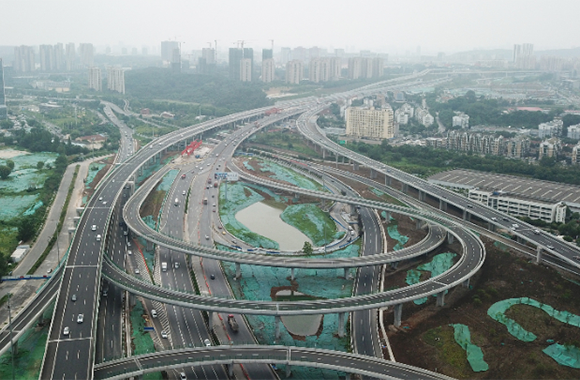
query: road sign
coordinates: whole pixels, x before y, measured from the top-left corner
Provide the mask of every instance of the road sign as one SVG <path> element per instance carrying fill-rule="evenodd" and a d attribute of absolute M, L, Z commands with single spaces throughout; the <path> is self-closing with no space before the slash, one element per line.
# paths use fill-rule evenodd
<path fill-rule="evenodd" d="M 339 140 L 339 144 L 341 145 L 345 145 L 346 143 L 346 141 L 344 140 Z"/>
<path fill-rule="evenodd" d="M 229 181 L 238 181 L 239 178 L 238 173 L 232 172 L 216 172 L 214 178 L 219 179 L 226 179 Z"/>
<path fill-rule="evenodd" d="M 143 329 L 145 331 L 153 331 L 155 330 L 154 327 L 144 326 Z"/>

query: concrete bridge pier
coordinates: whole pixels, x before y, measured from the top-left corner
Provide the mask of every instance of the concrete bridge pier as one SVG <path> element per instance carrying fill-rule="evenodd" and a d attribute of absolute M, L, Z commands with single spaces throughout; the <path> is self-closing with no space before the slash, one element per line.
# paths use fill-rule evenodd
<path fill-rule="evenodd" d="M 419 190 L 418 196 L 420 201 L 425 201 L 426 195 L 427 194 L 423 191 Z"/>
<path fill-rule="evenodd" d="M 447 209 L 447 204 L 443 199 L 439 199 L 439 209 L 443 211 L 446 211 Z"/>
<path fill-rule="evenodd" d="M 416 229 L 418 230 L 422 228 L 423 224 L 423 220 L 419 219 L 414 220 L 416 221 Z"/>
<path fill-rule="evenodd" d="M 518 243 L 523 245 L 524 243 L 525 245 L 525 240 L 520 237 L 521 236 L 517 236 L 517 241 Z"/>
<path fill-rule="evenodd" d="M 293 281 L 295 280 L 295 268 L 291 268 L 291 274 L 290 278 L 292 282 Z"/>
<path fill-rule="evenodd" d="M 541 262 L 542 258 L 542 249 L 539 245 L 536 250 L 536 263 L 539 264 Z"/>
<path fill-rule="evenodd" d="M 294 199 L 299 200 L 300 198 L 300 194 L 299 193 L 295 193 L 294 195 Z"/>
<path fill-rule="evenodd" d="M 128 186 L 130 196 L 134 194 L 135 190 L 135 182 L 132 180 L 131 180 L 127 182 L 126 186 Z"/>
<path fill-rule="evenodd" d="M 326 149 L 322 148 L 321 147 L 322 151 L 322 159 L 325 160 L 326 158 Z"/>
<path fill-rule="evenodd" d="M 69 243 L 71 243 L 73 239 L 75 230 L 77 230 L 73 227 L 69 227 L 68 230 Z"/>
<path fill-rule="evenodd" d="M 84 207 L 78 207 L 77 206 L 76 211 L 77 216 L 81 216 L 84 210 Z"/>
<path fill-rule="evenodd" d="M 401 187 L 401 191 L 406 194 L 408 193 L 408 184 L 404 183 L 402 183 Z"/>
<path fill-rule="evenodd" d="M 340 338 L 344 337 L 345 333 L 345 318 L 347 313 L 339 313 L 338 316 L 338 334 L 339 338 Z"/>
<path fill-rule="evenodd" d="M 288 364 L 286 364 L 285 367 L 286 368 L 285 371 L 286 378 L 289 378 L 291 375 L 291 366 Z"/>
<path fill-rule="evenodd" d="M 74 218 L 73 216 L 73 221 L 75 226 L 78 226 L 80 219 L 80 217 L 79 216 L 75 216 Z"/>
<path fill-rule="evenodd" d="M 449 244 L 453 244 L 454 240 L 454 235 L 449 232 L 447 234 L 447 243 Z"/>
<path fill-rule="evenodd" d="M 443 307 L 444 305 L 445 291 L 441 291 L 443 292 L 437 293 L 436 307 Z"/>
<path fill-rule="evenodd" d="M 391 215 L 390 211 L 385 211 L 386 216 L 385 220 L 388 225 L 390 223 Z"/>
<path fill-rule="evenodd" d="M 352 205 L 350 205 L 350 214 L 351 216 L 355 216 L 357 215 L 357 211 L 356 206 Z"/>
<path fill-rule="evenodd" d="M 281 317 L 277 315 L 275 317 L 275 339 L 278 340 L 279 340 L 281 335 L 280 334 L 280 329 Z"/>
<path fill-rule="evenodd" d="M 335 154 L 335 167 L 338 168 L 339 157 L 338 154 Z"/>
<path fill-rule="evenodd" d="M 346 267 L 344 269 L 344 273 L 343 277 L 348 280 L 352 278 L 350 274 L 350 268 Z"/>
<path fill-rule="evenodd" d="M 210 331 L 213 330 L 213 322 L 214 312 L 212 311 L 208 311 L 208 324 Z"/>
<path fill-rule="evenodd" d="M 391 187 L 391 177 L 387 176 L 385 176 L 385 185 Z"/>
<path fill-rule="evenodd" d="M 342 164 L 346 163 L 345 162 L 345 158 L 346 157 L 342 156 Z"/>
<path fill-rule="evenodd" d="M 147 249 L 148 251 L 152 251 L 154 248 L 154 243 L 150 241 L 147 241 Z"/>
<path fill-rule="evenodd" d="M 238 280 L 240 279 L 242 275 L 241 270 L 241 264 L 237 262 L 235 264 L 235 279 Z"/>
<path fill-rule="evenodd" d="M 393 310 L 394 316 L 394 325 L 395 327 L 399 327 L 401 325 L 402 317 L 402 310 L 403 304 L 398 304 L 394 306 L 394 312 Z"/>
<path fill-rule="evenodd" d="M 464 209 L 462 215 L 462 219 L 468 221 L 472 220 L 471 219 L 471 214 L 466 210 L 468 209 Z"/>
<path fill-rule="evenodd" d="M 488 230 L 493 231 L 491 232 L 495 232 L 496 230 L 496 225 L 494 223 L 488 222 Z"/>
<path fill-rule="evenodd" d="M 396 269 L 398 266 L 399 262 L 397 261 L 392 263 L 391 262 L 390 266 L 392 269 Z"/>
<path fill-rule="evenodd" d="M 470 278 L 467 279 L 462 282 L 462 286 L 467 288 L 468 286 L 469 288 L 470 282 Z"/>
<path fill-rule="evenodd" d="M 359 164 L 355 162 L 353 162 L 353 171 L 358 171 L 359 169 Z"/>
<path fill-rule="evenodd" d="M 233 378 L 234 374 L 234 365 L 233 360 L 231 363 L 226 365 L 228 369 L 228 376 L 231 378 Z"/>
<path fill-rule="evenodd" d="M 373 169 L 371 169 L 370 174 L 370 178 L 372 179 L 376 179 L 377 177 L 377 172 Z"/>

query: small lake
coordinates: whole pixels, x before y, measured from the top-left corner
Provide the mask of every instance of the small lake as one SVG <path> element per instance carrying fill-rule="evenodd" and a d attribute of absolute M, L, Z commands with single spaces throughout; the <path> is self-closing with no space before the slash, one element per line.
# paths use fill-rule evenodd
<path fill-rule="evenodd" d="M 302 249 L 305 241 L 312 242 L 309 238 L 296 228 L 284 222 L 280 217 L 282 210 L 269 206 L 261 202 L 257 202 L 235 214 L 235 217 L 238 221 L 246 226 L 249 230 L 273 240 L 279 244 L 280 250 L 287 251 L 298 251 Z"/>

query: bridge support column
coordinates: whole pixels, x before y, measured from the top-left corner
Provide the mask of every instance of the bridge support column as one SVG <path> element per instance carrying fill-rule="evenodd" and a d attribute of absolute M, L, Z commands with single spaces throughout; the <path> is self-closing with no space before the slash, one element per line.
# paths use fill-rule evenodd
<path fill-rule="evenodd" d="M 402 183 L 401 187 L 401 191 L 406 194 L 408 193 L 408 184 L 404 183 Z"/>
<path fill-rule="evenodd" d="M 520 244 L 525 244 L 525 240 L 524 240 L 519 236 L 517 236 L 517 242 Z"/>
<path fill-rule="evenodd" d="M 385 176 L 385 185 L 390 187 L 391 185 L 391 177 L 387 176 Z"/>
<path fill-rule="evenodd" d="M 154 249 L 154 245 L 153 242 L 149 241 L 147 241 L 147 249 L 148 251 L 152 251 Z"/>
<path fill-rule="evenodd" d="M 347 313 L 339 313 L 338 316 L 338 334 L 339 338 L 340 338 L 344 337 L 345 333 L 345 318 Z"/>
<path fill-rule="evenodd" d="M 213 322 L 214 312 L 212 311 L 208 311 L 208 325 L 211 332 L 213 329 Z"/>
<path fill-rule="evenodd" d="M 454 240 L 454 235 L 449 232 L 447 234 L 447 243 L 449 244 L 453 244 Z"/>
<path fill-rule="evenodd" d="M 78 226 L 80 219 L 80 217 L 79 216 L 75 216 L 74 218 L 73 216 L 73 221 L 75 226 Z"/>
<path fill-rule="evenodd" d="M 359 169 L 359 164 L 355 162 L 353 162 L 353 171 L 358 171 Z"/>
<path fill-rule="evenodd" d="M 299 193 L 295 193 L 294 195 L 294 199 L 299 200 L 300 198 L 300 194 Z"/>
<path fill-rule="evenodd" d="M 78 216 L 80 217 L 82 214 L 84 210 L 84 207 L 77 207 L 76 210 L 77 217 Z"/>
<path fill-rule="evenodd" d="M 240 279 L 242 274 L 241 273 L 241 264 L 237 262 L 235 264 L 235 271 L 236 271 L 235 275 L 235 279 L 238 280 Z"/>
<path fill-rule="evenodd" d="M 373 169 L 371 169 L 370 174 L 370 178 L 372 179 L 376 179 L 377 177 L 377 172 Z"/>
<path fill-rule="evenodd" d="M 436 306 L 441 307 L 445 306 L 444 305 L 445 291 L 441 291 L 443 292 L 437 293 L 437 297 Z"/>
<path fill-rule="evenodd" d="M 390 264 L 390 265 L 392 269 L 396 269 L 398 266 L 399 262 L 397 261 Z"/>
<path fill-rule="evenodd" d="M 467 288 L 468 286 L 469 288 L 470 282 L 470 278 L 467 279 L 462 282 L 462 286 Z"/>
<path fill-rule="evenodd" d="M 234 364 L 233 362 L 227 365 L 228 369 L 228 376 L 231 378 L 233 378 L 234 372 Z"/>
<path fill-rule="evenodd" d="M 293 281 L 295 280 L 295 268 L 291 268 L 291 274 L 290 278 L 292 282 Z"/>
<path fill-rule="evenodd" d="M 344 268 L 344 278 L 347 279 L 347 280 L 353 278 L 350 275 L 350 268 L 346 267 L 348 268 Z"/>
<path fill-rule="evenodd" d="M 423 224 L 423 220 L 419 219 L 416 219 L 416 227 L 417 231 L 419 228 L 420 230 Z"/>
<path fill-rule="evenodd" d="M 338 154 L 335 154 L 335 167 L 337 168 L 338 166 L 339 158 Z"/>
<path fill-rule="evenodd" d="M 536 263 L 539 264 L 541 262 L 542 258 L 542 249 L 539 245 L 536 250 Z"/>
<path fill-rule="evenodd" d="M 394 312 L 393 310 L 394 316 L 394 325 L 395 327 L 399 327 L 401 325 L 402 315 L 402 310 L 403 304 L 398 304 L 394 306 Z"/>
<path fill-rule="evenodd" d="M 285 372 L 286 378 L 289 378 L 291 375 L 291 366 L 288 364 L 286 364 L 285 367 Z"/>
<path fill-rule="evenodd" d="M 386 224 L 389 224 L 390 223 L 391 215 L 390 211 L 385 211 L 386 216 L 385 219 Z"/>
<path fill-rule="evenodd" d="M 324 161 L 326 158 L 326 149 L 322 148 L 322 157 Z"/>
<path fill-rule="evenodd" d="M 350 214 L 351 216 L 355 216 L 357 215 L 357 211 L 356 206 L 352 205 L 350 205 Z"/>
<path fill-rule="evenodd" d="M 464 211 L 463 209 L 463 214 L 462 216 L 463 220 L 470 221 L 471 221 L 471 213 L 470 213 L 465 209 Z"/>
<path fill-rule="evenodd" d="M 345 162 L 345 158 L 346 157 L 342 156 L 342 164 L 346 163 Z"/>
<path fill-rule="evenodd" d="M 488 230 L 489 230 L 493 232 L 497 231 L 496 230 L 496 225 L 490 222 L 488 222 Z"/>
<path fill-rule="evenodd" d="M 443 199 L 439 199 L 439 209 L 443 211 L 446 211 L 447 209 L 447 204 Z"/>
<path fill-rule="evenodd" d="M 73 239 L 74 233 L 76 229 L 72 227 L 69 227 L 68 230 L 69 244 L 71 243 Z"/>
<path fill-rule="evenodd" d="M 426 193 L 423 191 L 419 190 L 418 197 L 419 200 L 421 201 L 425 201 Z"/>
<path fill-rule="evenodd" d="M 277 315 L 276 317 L 275 315 L 275 339 L 278 340 L 279 340 L 281 335 L 280 334 L 280 329 L 281 317 Z"/>

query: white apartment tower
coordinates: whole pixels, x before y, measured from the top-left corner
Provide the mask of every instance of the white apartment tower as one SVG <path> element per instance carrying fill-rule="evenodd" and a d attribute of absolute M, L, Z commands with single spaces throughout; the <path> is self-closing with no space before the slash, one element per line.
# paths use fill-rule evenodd
<path fill-rule="evenodd" d="M 245 82 L 251 82 L 252 80 L 252 59 L 250 58 L 242 58 L 240 61 L 240 81 Z"/>
<path fill-rule="evenodd" d="M 291 60 L 286 65 L 286 83 L 295 84 L 300 84 L 303 78 L 303 65 L 302 61 L 298 60 Z"/>
<path fill-rule="evenodd" d="M 107 87 L 109 90 L 118 92 L 125 95 L 125 86 L 124 69 L 119 67 L 108 67 L 107 70 L 108 77 L 107 78 Z"/>
<path fill-rule="evenodd" d="M 381 109 L 354 107 L 350 107 L 346 109 L 345 117 L 346 121 L 346 135 L 358 138 L 385 139 L 389 139 L 395 137 L 396 133 L 393 112 L 391 108 Z"/>
<path fill-rule="evenodd" d="M 101 72 L 100 68 L 96 67 L 93 67 L 89 68 L 89 81 L 88 85 L 89 89 L 93 89 L 96 91 L 102 91 L 102 83 Z"/>
<path fill-rule="evenodd" d="M 270 83 L 274 80 L 275 70 L 275 64 L 274 59 L 270 58 L 262 60 L 262 74 L 261 78 L 262 82 L 266 83 Z"/>

